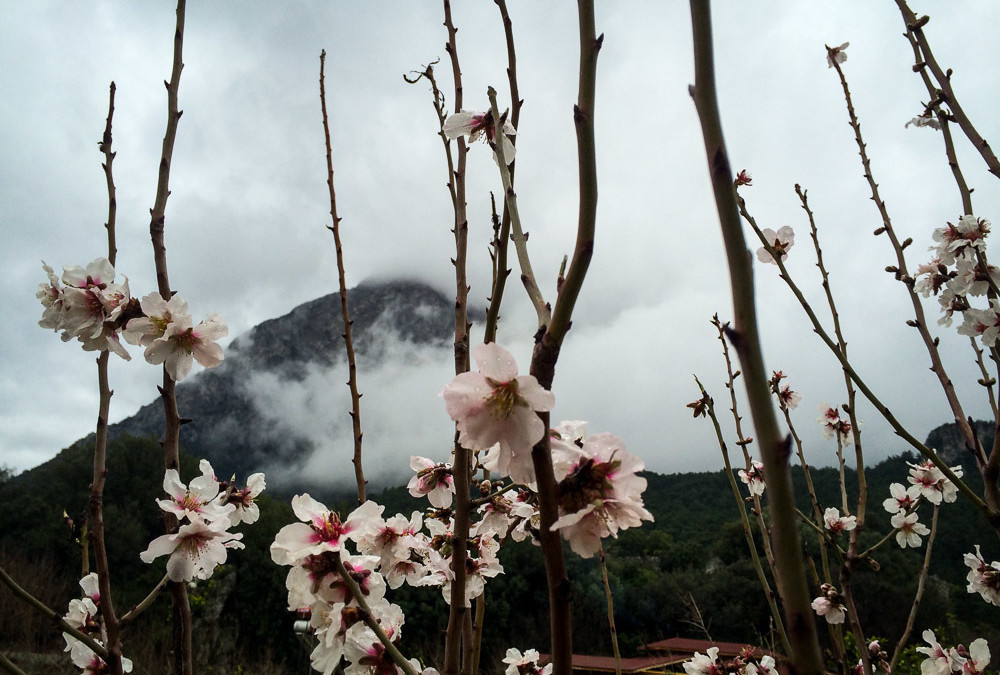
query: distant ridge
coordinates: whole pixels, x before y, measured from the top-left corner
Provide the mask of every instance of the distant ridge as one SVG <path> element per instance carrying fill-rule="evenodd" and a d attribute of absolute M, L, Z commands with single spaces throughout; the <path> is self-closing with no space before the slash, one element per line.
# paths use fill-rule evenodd
<path fill-rule="evenodd" d="M 314 442 L 303 436 L 269 434 L 262 427 L 254 406 L 250 375 L 265 372 L 283 381 L 301 381 L 312 371 L 346 362 L 339 293 L 333 293 L 295 307 L 289 314 L 262 323 L 237 337 L 227 349 L 225 361 L 215 369 L 204 371 L 177 386 L 178 405 L 181 417 L 193 420 L 181 428 L 181 445 L 191 456 L 208 458 L 220 474 L 236 472 L 241 477 L 265 467 L 280 466 L 287 470 L 302 466 L 315 449 Z M 365 282 L 347 291 L 354 346 L 359 364 L 378 362 L 385 357 L 388 346 L 402 342 L 447 349 L 454 341 L 454 301 L 422 282 L 397 280 L 381 282 Z M 110 435 L 163 436 L 162 406 L 157 399 L 132 416 L 110 427 Z M 283 493 L 299 486 L 274 484 L 269 476 L 269 487 Z M 471 320 L 483 320 L 485 313 L 472 310 Z M 342 382 L 347 380 L 346 363 Z"/>

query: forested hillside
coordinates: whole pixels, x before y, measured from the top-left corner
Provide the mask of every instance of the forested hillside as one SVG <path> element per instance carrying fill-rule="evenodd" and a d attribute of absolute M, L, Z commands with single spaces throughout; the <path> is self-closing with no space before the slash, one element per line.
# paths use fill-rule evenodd
<path fill-rule="evenodd" d="M 769 612 L 750 562 L 735 502 L 724 472 L 674 475 L 647 474 L 646 504 L 657 520 L 606 544 L 619 638 L 626 655 L 652 640 L 680 636 L 769 644 Z M 271 564 L 268 547 L 278 529 L 294 519 L 288 504 L 264 497 L 258 524 L 244 527 L 246 550 L 231 552 L 226 571 L 193 589 L 199 659 L 229 673 L 232 664 L 285 663 L 288 668 L 304 664 L 305 651 L 292 634 L 293 615 L 285 610 L 284 578 L 287 570 Z M 61 613 L 78 591 L 82 552 L 63 519 L 63 510 L 78 523 L 86 507 L 91 463 L 89 448 L 79 443 L 40 467 L 0 483 L 0 561 L 9 572 Z M 162 458 L 157 441 L 125 436 L 110 445 L 105 509 L 116 606 L 125 611 L 139 601 L 163 574 L 162 562 L 146 565 L 137 556 L 163 528 L 156 499 L 161 498 Z M 942 506 L 931 572 L 915 635 L 929 626 L 959 642 L 974 636 L 998 637 L 997 609 L 966 593 L 962 555 L 980 542 L 988 559 L 999 558 L 980 515 L 962 501 Z M 549 632 L 541 557 L 535 546 L 508 542 L 500 557 L 508 573 L 488 583 L 484 663 L 497 662 L 507 646 L 545 650 Z M 856 577 L 862 621 L 872 635 L 893 639 L 901 632 L 906 610 L 886 612 L 885 607 L 909 607 L 924 550 L 902 550 L 891 540 L 872 556 L 880 570 L 860 569 Z M 574 593 L 576 652 L 610 654 L 605 598 L 598 561 L 580 559 L 566 550 Z M 403 646 L 414 655 L 435 657 L 447 616 L 438 590 L 404 588 L 389 595 L 407 611 Z M 3 589 L 0 594 L 5 611 L 0 613 L 0 649 L 7 651 L 62 651 L 58 633 L 35 618 Z M 888 514 L 880 507 L 891 482 L 906 482 L 908 457 L 896 457 L 869 469 L 869 516 L 862 544 L 872 544 L 889 531 Z M 168 603 L 165 598 L 151 608 L 124 648 L 137 663 L 135 673 L 157 673 L 156 659 L 166 643 Z M 373 496 L 390 514 L 424 508 L 401 487 Z M 839 504 L 835 469 L 818 469 L 813 474 L 824 506 Z M 181 475 L 186 480 L 197 474 L 196 461 L 184 456 Z M 809 504 L 799 470 L 795 470 L 801 506 Z M 802 529 L 808 551 L 815 549 L 815 535 Z M 336 495 L 315 495 L 333 507 Z M 350 497 L 342 496 L 340 508 L 350 510 Z"/>

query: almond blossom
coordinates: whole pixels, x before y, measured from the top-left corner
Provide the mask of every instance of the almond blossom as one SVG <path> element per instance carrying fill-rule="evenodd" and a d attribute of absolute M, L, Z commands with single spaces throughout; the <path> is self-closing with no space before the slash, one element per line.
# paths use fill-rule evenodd
<path fill-rule="evenodd" d="M 840 600 L 840 596 L 834 585 L 827 583 L 823 583 L 820 588 L 822 595 L 814 599 L 811 604 L 812 608 L 818 615 L 823 617 L 830 624 L 842 624 L 846 618 L 846 609 Z"/>
<path fill-rule="evenodd" d="M 989 221 L 970 215 L 964 215 L 959 219 L 957 224 L 947 223 L 946 227 L 934 229 L 931 237 L 938 243 L 929 249 L 935 252 L 940 262 L 946 265 L 954 265 L 957 259 L 965 257 L 975 259 L 978 252 L 986 253 L 986 244 L 985 239 L 989 234 L 991 225 Z"/>
<path fill-rule="evenodd" d="M 704 655 L 696 651 L 691 660 L 683 663 L 684 672 L 688 675 L 721 675 L 724 671 L 718 661 L 719 647 L 709 647 Z"/>
<path fill-rule="evenodd" d="M 883 506 L 886 511 L 892 514 L 908 511 L 914 507 L 919 496 L 919 489 L 917 485 L 912 485 L 908 488 L 899 483 L 892 483 L 890 486 L 890 492 L 891 496 L 883 501 Z"/>
<path fill-rule="evenodd" d="M 653 516 L 643 507 L 642 494 L 648 482 L 636 473 L 646 468 L 642 461 L 626 451 L 622 440 L 606 432 L 585 438 L 580 445 L 566 440 L 561 436 L 552 438 L 553 465 L 559 485 L 559 518 L 551 525 L 551 530 L 560 530 L 563 537 L 568 540 L 574 552 L 584 557 L 591 557 L 600 549 L 602 537 L 616 536 L 619 530 L 640 526 L 643 520 L 653 521 Z M 571 422 L 566 437 L 572 439 L 575 426 Z"/>
<path fill-rule="evenodd" d="M 491 112 L 472 112 L 463 110 L 448 117 L 443 126 L 443 132 L 448 139 L 453 139 L 462 136 L 468 137 L 469 142 L 473 143 L 481 137 L 492 145 L 496 143 L 497 138 L 495 121 Z M 516 131 L 509 121 L 503 120 L 503 132 L 500 136 L 505 163 L 509 165 L 514 159 L 516 149 L 508 137 L 516 135 Z M 496 152 L 493 159 L 497 159 Z"/>
<path fill-rule="evenodd" d="M 783 262 L 787 257 L 787 252 L 794 244 L 794 230 L 789 226 L 783 226 L 776 232 L 768 227 L 761 231 L 761 236 L 773 250 L 777 255 L 779 260 Z M 757 250 L 756 254 L 759 261 L 763 263 L 777 264 L 771 252 L 765 247 L 762 247 Z"/>
<path fill-rule="evenodd" d="M 833 67 L 836 62 L 838 64 L 843 63 L 847 60 L 846 50 L 849 46 L 849 42 L 846 42 L 837 47 L 831 48 L 827 47 L 827 54 L 828 68 Z"/>
<path fill-rule="evenodd" d="M 979 337 L 984 347 L 989 348 L 997 346 L 997 340 L 1000 335 L 1000 303 L 995 299 L 990 299 L 990 309 L 978 309 L 970 308 L 965 311 L 963 324 L 958 329 L 958 334 L 974 337 Z"/>
<path fill-rule="evenodd" d="M 954 648 L 946 649 L 939 644 L 933 631 L 929 629 L 923 632 L 922 637 L 929 646 L 925 647 L 917 647 L 916 651 L 923 653 L 928 657 L 921 664 L 921 675 L 948 675 L 954 670 L 962 670 L 963 659 Z"/>
<path fill-rule="evenodd" d="M 908 546 L 915 548 L 919 548 L 922 542 L 921 537 L 929 534 L 930 530 L 924 525 L 918 522 L 918 514 L 915 512 L 907 514 L 905 511 L 899 511 L 892 516 L 891 520 L 891 524 L 894 529 L 898 530 L 896 534 L 896 541 L 901 548 L 905 548 Z"/>
<path fill-rule="evenodd" d="M 748 470 L 741 469 L 738 473 L 741 480 L 748 488 L 751 495 L 760 496 L 764 494 L 765 486 L 763 471 L 763 464 L 759 462 L 752 462 L 751 468 Z"/>
<path fill-rule="evenodd" d="M 244 548 L 240 540 L 243 533 L 232 533 L 228 531 L 229 519 L 207 522 L 194 515 L 190 522 L 180 526 L 177 533 L 164 535 L 153 540 L 145 551 L 140 554 L 140 559 L 148 563 L 161 555 L 169 555 L 167 563 L 167 573 L 171 581 L 190 581 L 195 578 L 208 579 L 212 574 L 216 566 L 223 564 L 227 558 L 227 548 Z"/>
<path fill-rule="evenodd" d="M 824 413 L 816 420 L 821 426 L 823 437 L 830 441 L 836 437 L 841 445 L 849 445 L 853 444 L 853 427 L 850 421 L 840 417 L 840 411 L 836 408 L 824 406 L 820 406 Z"/>
<path fill-rule="evenodd" d="M 283 565 L 293 565 L 310 555 L 318 554 L 328 551 L 339 551 L 347 539 L 357 540 L 364 532 L 362 527 L 374 527 L 385 508 L 372 501 L 367 501 L 352 512 L 345 521 L 341 521 L 340 516 L 307 494 L 294 496 L 291 502 L 294 514 L 303 522 L 286 525 L 279 531 L 270 547 L 270 551 L 273 562 Z"/>
<path fill-rule="evenodd" d="M 939 505 L 943 502 L 952 503 L 957 499 L 958 489 L 944 474 L 940 469 L 928 459 L 918 464 L 910 464 L 911 468 L 908 480 L 916 489 L 921 497 L 935 505 Z M 950 467 L 953 474 L 960 479 L 963 475 L 963 470 L 961 466 Z"/>
<path fill-rule="evenodd" d="M 161 295 L 156 291 L 143 297 L 140 304 L 144 316 L 130 320 L 123 331 L 123 337 L 131 344 L 148 347 L 157 339 L 163 336 L 168 326 L 176 319 L 187 316 L 190 320 L 187 302 L 178 295 L 173 295 L 169 301 L 164 301 Z"/>
<path fill-rule="evenodd" d="M 212 368 L 219 365 L 224 358 L 222 348 L 215 342 L 228 334 L 228 327 L 217 314 L 209 314 L 207 318 L 194 327 L 190 315 L 176 316 L 166 327 L 162 335 L 156 338 L 147 348 L 144 355 L 148 362 L 155 365 L 162 364 L 172 379 L 179 382 L 189 375 L 194 360 L 206 368 Z"/>
<path fill-rule="evenodd" d="M 967 659 L 963 665 L 963 675 L 983 675 L 986 667 L 989 665 L 991 656 L 988 644 L 986 640 L 982 638 L 978 638 L 969 645 Z"/>
<path fill-rule="evenodd" d="M 499 442 L 498 469 L 502 475 L 509 475 L 515 482 L 527 483 L 534 481 L 534 472 L 530 454 L 531 448 L 545 435 L 545 427 L 536 412 L 550 410 L 554 404 L 554 395 L 542 387 L 532 375 L 517 375 L 517 366 L 513 356 L 495 343 L 478 344 L 472 351 L 479 371 L 462 373 L 456 376 L 442 392 L 448 413 L 457 424 L 460 444 L 472 450 L 487 449 Z"/>
<path fill-rule="evenodd" d="M 838 508 L 827 508 L 824 513 L 824 525 L 833 535 L 837 535 L 845 531 L 850 531 L 855 529 L 857 525 L 856 516 L 851 515 L 845 516 L 840 516 Z"/>
<path fill-rule="evenodd" d="M 964 557 L 964 562 L 970 569 L 967 577 L 968 585 L 966 590 L 970 593 L 979 593 L 986 602 L 996 606 L 1000 606 L 1000 561 L 986 562 L 981 553 L 979 545 L 975 545 L 975 553 L 967 553 Z"/>
<path fill-rule="evenodd" d="M 508 648 L 505 656 L 502 662 L 508 664 L 504 675 L 549 675 L 552 671 L 552 663 L 547 664 L 543 667 L 539 666 L 540 653 L 534 649 L 528 649 L 522 655 L 521 651 L 515 648 Z"/>
<path fill-rule="evenodd" d="M 427 496 L 429 502 L 436 508 L 448 508 L 451 504 L 455 490 L 450 463 L 436 463 L 427 458 L 416 456 L 411 456 L 410 463 L 410 469 L 417 472 L 409 481 L 406 487 L 413 497 Z"/>
<path fill-rule="evenodd" d="M 220 491 L 218 482 L 210 463 L 202 458 L 199 465 L 202 475 L 191 480 L 189 485 L 185 486 L 180 480 L 177 469 L 166 469 L 162 488 L 171 498 L 157 500 L 157 504 L 165 511 L 174 515 L 179 519 L 197 517 L 207 521 L 224 519 L 229 523 L 230 515 L 235 509 L 235 505 L 224 505 L 222 500 L 224 496 Z"/>

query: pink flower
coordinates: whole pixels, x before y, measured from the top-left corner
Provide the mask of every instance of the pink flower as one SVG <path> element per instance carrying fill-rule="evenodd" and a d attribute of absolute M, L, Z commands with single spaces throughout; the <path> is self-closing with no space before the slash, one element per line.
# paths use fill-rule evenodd
<path fill-rule="evenodd" d="M 927 655 L 927 659 L 921 663 L 921 675 L 949 675 L 954 670 L 962 670 L 962 659 L 954 649 L 945 649 L 939 644 L 933 631 L 929 629 L 923 632 L 922 637 L 928 643 L 930 647 L 916 647 L 917 651 Z"/>
<path fill-rule="evenodd" d="M 462 136 L 467 136 L 471 144 L 482 137 L 493 146 L 496 142 L 496 125 L 491 112 L 479 112 L 461 111 L 448 117 L 443 126 L 443 132 L 448 139 L 452 139 Z M 516 135 L 516 131 L 509 121 L 504 121 L 501 139 L 505 163 L 509 165 L 513 161 L 515 153 L 515 147 L 508 137 Z M 495 152 L 493 159 L 497 159 Z"/>
<path fill-rule="evenodd" d="M 522 655 L 521 651 L 515 648 L 508 648 L 505 657 L 501 662 L 508 664 L 504 675 L 549 675 L 552 670 L 552 664 L 550 663 L 543 667 L 539 666 L 540 653 L 534 649 L 528 649 Z"/>
<path fill-rule="evenodd" d="M 454 488 L 451 465 L 444 463 L 436 463 L 429 459 L 417 456 L 411 456 L 410 468 L 418 473 L 408 481 L 407 488 L 411 495 L 418 498 L 425 494 L 432 506 L 440 509 L 447 508 L 451 505 Z"/>
<path fill-rule="evenodd" d="M 223 495 L 223 504 L 236 507 L 229 515 L 231 525 L 236 525 L 240 523 L 254 524 L 259 518 L 259 508 L 256 502 L 257 497 L 266 489 L 265 475 L 259 472 L 250 475 L 244 488 L 240 489 L 229 483 L 224 484 L 220 483 L 220 491 Z"/>
<path fill-rule="evenodd" d="M 918 522 L 918 514 L 914 512 L 907 515 L 905 511 L 899 511 L 891 517 L 891 524 L 893 528 L 898 530 L 896 534 L 896 541 L 901 548 L 911 547 L 918 548 L 922 544 L 921 536 L 927 536 L 931 531 L 924 525 Z"/>
<path fill-rule="evenodd" d="M 541 387 L 532 375 L 518 376 L 516 362 L 510 353 L 494 343 L 478 344 L 472 352 L 480 372 L 468 372 L 457 375 L 442 392 L 448 413 L 457 424 L 460 444 L 470 449 L 488 449 L 496 443 L 500 444 L 498 470 L 518 483 L 529 483 L 535 479 L 530 454 L 531 448 L 544 437 L 545 427 L 536 412 L 550 410 L 554 404 L 554 395 Z"/>
<path fill-rule="evenodd" d="M 559 530 L 575 552 L 583 557 L 592 557 L 601 546 L 601 539 L 610 535 L 616 537 L 619 530 L 640 526 L 643 520 L 653 521 L 653 516 L 643 507 L 642 494 L 646 487 L 647 480 L 635 474 L 645 468 L 643 462 L 626 451 L 622 440 L 605 432 L 586 438 L 581 445 L 558 438 L 552 438 L 553 464 L 559 484 L 559 517 L 552 526 L 551 530 Z"/>
<path fill-rule="evenodd" d="M 229 523 L 230 513 L 236 509 L 231 505 L 223 505 L 218 482 L 214 476 L 214 472 L 209 462 L 203 459 L 200 463 L 202 475 L 191 480 L 189 486 L 185 486 L 180 480 L 176 469 L 166 469 L 162 488 L 171 498 L 157 501 L 158 505 L 165 511 L 173 514 L 179 519 L 198 517 L 206 522 L 224 519 Z"/>
<path fill-rule="evenodd" d="M 163 336 L 168 326 L 174 321 L 184 317 L 190 321 L 187 302 L 178 295 L 174 295 L 169 301 L 164 301 L 158 292 L 154 292 L 143 297 L 140 304 L 144 316 L 130 320 L 123 332 L 123 337 L 131 344 L 149 347 L 157 339 Z"/>
<path fill-rule="evenodd" d="M 753 462 L 749 471 L 741 469 L 738 473 L 741 480 L 748 488 L 750 494 L 759 496 L 763 494 L 765 487 L 763 472 L 763 464 L 759 462 Z"/>
<path fill-rule="evenodd" d="M 883 500 L 883 506 L 887 512 L 894 514 L 898 512 L 904 512 L 908 511 L 914 507 L 919 496 L 919 490 L 917 486 L 913 485 L 907 488 L 897 482 L 890 485 L 891 497 Z"/>
<path fill-rule="evenodd" d="M 824 522 L 825 526 L 832 534 L 836 535 L 844 531 L 849 531 L 855 529 L 857 525 L 856 516 L 845 516 L 841 517 L 837 508 L 827 508 L 824 513 Z"/>
<path fill-rule="evenodd" d="M 229 524 L 228 518 L 209 523 L 196 516 L 189 523 L 181 526 L 177 533 L 160 536 L 152 541 L 146 551 L 140 554 L 141 560 L 148 563 L 162 555 L 170 555 L 167 564 L 167 574 L 172 581 L 189 581 L 194 578 L 209 579 L 216 566 L 226 562 L 228 548 L 243 548 L 241 541 L 242 533 L 231 533 L 227 531 Z"/>
<path fill-rule="evenodd" d="M 363 533 L 363 528 L 368 527 L 381 518 L 384 507 L 372 501 L 367 501 L 352 512 L 345 521 L 341 521 L 339 515 L 308 495 L 295 495 L 292 500 L 293 513 L 303 522 L 286 525 L 278 533 L 270 548 L 271 556 L 275 564 L 294 565 L 307 556 L 322 553 L 326 551 L 339 551 L 346 539 L 357 540 Z"/>
<path fill-rule="evenodd" d="M 827 623 L 834 624 L 842 624 L 846 617 L 846 609 L 842 604 L 833 601 L 823 596 L 815 598 L 810 605 L 819 616 L 823 616 Z"/>
<path fill-rule="evenodd" d="M 155 339 L 145 351 L 145 359 L 152 364 L 163 364 L 168 374 L 176 381 L 181 381 L 188 375 L 195 359 L 205 368 L 213 368 L 223 361 L 223 350 L 215 341 L 228 335 L 228 328 L 218 315 L 210 313 L 206 320 L 193 327 L 190 315 L 177 316 L 169 323 L 161 336 Z"/>
<path fill-rule="evenodd" d="M 718 662 L 719 647 L 712 647 L 707 649 L 707 653 L 704 655 L 696 651 L 691 660 L 683 663 L 684 672 L 688 675 L 720 675 L 725 671 Z"/>
<path fill-rule="evenodd" d="M 981 553 L 979 545 L 975 545 L 975 553 L 967 553 L 964 557 L 964 562 L 970 569 L 967 577 L 968 585 L 966 590 L 970 593 L 979 593 L 986 602 L 996 606 L 1000 606 L 1000 561 L 986 562 Z"/>
<path fill-rule="evenodd" d="M 783 262 L 787 257 L 787 252 L 794 244 L 794 232 L 792 228 L 788 226 L 783 226 L 776 232 L 769 228 L 762 230 L 761 234 L 764 240 L 773 248 L 779 259 Z M 776 264 L 775 260 L 771 253 L 764 246 L 758 249 L 756 254 L 759 261 L 765 263 Z"/>
<path fill-rule="evenodd" d="M 845 42 L 839 46 L 833 48 L 827 47 L 827 55 L 828 67 L 834 67 L 835 62 L 836 64 L 844 63 L 847 59 L 847 55 L 845 50 L 849 47 L 849 42 Z"/>

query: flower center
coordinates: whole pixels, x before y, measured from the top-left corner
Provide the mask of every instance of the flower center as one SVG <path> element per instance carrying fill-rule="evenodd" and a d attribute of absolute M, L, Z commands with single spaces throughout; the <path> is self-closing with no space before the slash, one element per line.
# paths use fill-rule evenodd
<path fill-rule="evenodd" d="M 509 419 L 513 413 L 516 406 L 527 406 L 526 401 L 518 394 L 518 383 L 516 379 L 505 382 L 500 382 L 486 376 L 487 381 L 492 388 L 492 393 L 487 397 L 485 402 L 491 416 L 500 419 Z"/>

